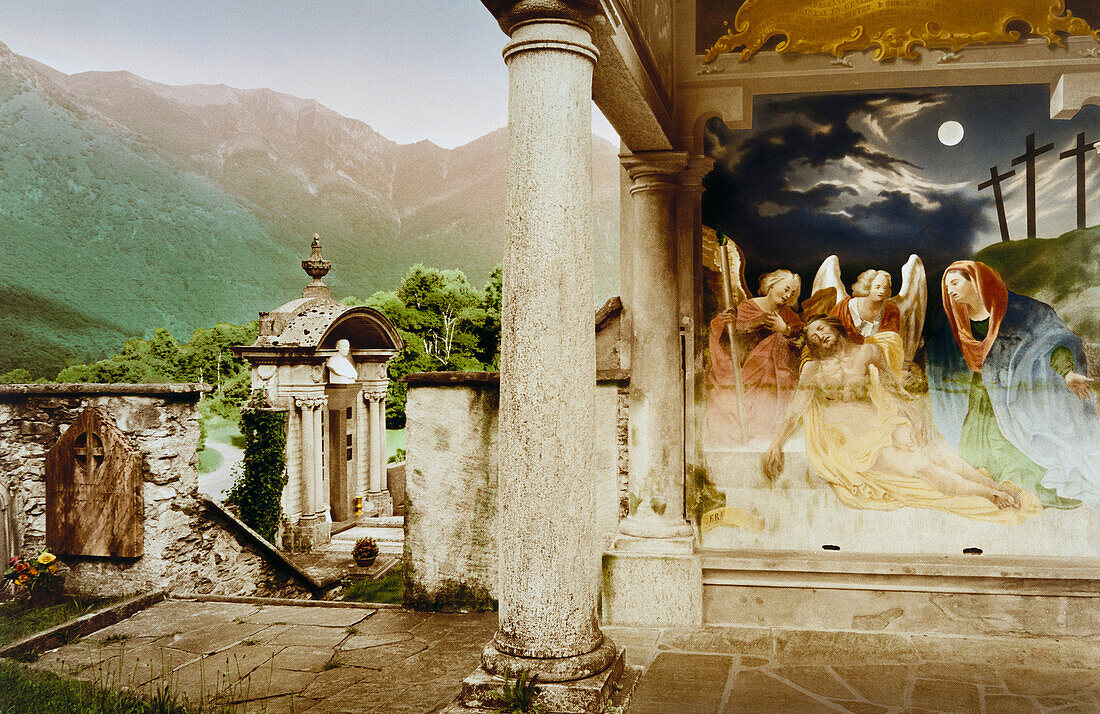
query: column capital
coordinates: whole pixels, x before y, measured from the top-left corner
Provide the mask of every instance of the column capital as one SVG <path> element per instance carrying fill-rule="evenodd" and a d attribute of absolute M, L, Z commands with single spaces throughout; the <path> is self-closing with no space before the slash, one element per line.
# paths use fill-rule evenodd
<path fill-rule="evenodd" d="M 642 191 L 673 190 L 680 182 L 683 171 L 688 164 L 689 155 L 685 152 L 677 151 L 656 151 L 621 154 L 619 158 L 622 165 L 627 171 L 632 183 L 630 190 L 631 194 Z"/>
<path fill-rule="evenodd" d="M 303 397 L 294 397 L 294 402 L 296 408 L 303 409 L 309 409 L 311 410 L 320 409 L 326 406 L 328 401 L 327 397 L 320 397 L 311 398 Z"/>
<path fill-rule="evenodd" d="M 370 384 L 365 385 L 361 393 L 363 401 L 366 403 L 383 401 L 386 398 L 388 385 L 375 385 Z"/>
<path fill-rule="evenodd" d="M 693 190 L 702 191 L 702 183 L 703 179 L 713 168 L 715 163 L 715 159 L 706 155 L 692 154 L 688 157 L 681 181 L 682 188 L 686 190 Z"/>
<path fill-rule="evenodd" d="M 482 0 L 483 4 L 494 16 L 503 31 L 510 36 L 518 25 L 528 22 L 549 21 L 564 21 L 578 23 L 590 27 L 595 19 L 602 14 L 599 0 Z"/>

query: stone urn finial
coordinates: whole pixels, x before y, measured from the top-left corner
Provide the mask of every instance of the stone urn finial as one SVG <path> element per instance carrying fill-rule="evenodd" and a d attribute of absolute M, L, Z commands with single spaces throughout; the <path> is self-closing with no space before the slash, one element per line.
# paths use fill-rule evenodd
<path fill-rule="evenodd" d="M 331 297 L 331 290 L 321 279 L 332 269 L 332 262 L 324 259 L 321 252 L 320 234 L 315 233 L 311 245 L 311 254 L 309 258 L 301 262 L 302 268 L 314 280 L 303 290 L 303 297 Z"/>

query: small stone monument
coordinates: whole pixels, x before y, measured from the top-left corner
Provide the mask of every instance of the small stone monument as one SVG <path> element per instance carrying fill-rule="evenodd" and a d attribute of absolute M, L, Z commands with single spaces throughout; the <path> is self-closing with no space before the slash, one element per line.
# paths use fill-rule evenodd
<path fill-rule="evenodd" d="M 282 545 L 289 549 L 303 549 L 328 542 L 332 525 L 372 515 L 392 515 L 393 501 L 386 484 L 385 398 L 388 384 L 386 364 L 404 345 L 393 324 L 378 310 L 367 307 L 351 307 L 334 300 L 322 278 L 332 269 L 332 262 L 323 258 L 320 236 L 313 235 L 311 254 L 301 265 L 312 280 L 303 290 L 302 296 L 260 316 L 259 336 L 253 345 L 234 349 L 252 365 L 252 389 L 263 389 L 270 404 L 287 412 L 287 484 L 283 496 L 283 511 L 290 524 Z"/>

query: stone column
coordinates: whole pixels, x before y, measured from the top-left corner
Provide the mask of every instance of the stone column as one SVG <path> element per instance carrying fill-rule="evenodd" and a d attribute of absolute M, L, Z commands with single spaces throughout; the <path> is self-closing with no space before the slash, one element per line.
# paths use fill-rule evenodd
<path fill-rule="evenodd" d="M 556 0 L 486 1 L 511 39 L 503 51 L 509 71 L 509 169 L 507 199 L 508 233 L 504 264 L 500 398 L 498 502 L 499 508 L 499 629 L 482 656 L 483 671 L 466 679 L 462 697 L 468 706 L 491 701 L 489 693 L 500 681 L 483 675 L 526 670 L 537 676 L 543 691 L 539 699 L 551 712 L 599 711 L 622 670 L 622 654 L 601 631 L 596 614 L 599 568 L 592 471 L 595 352 L 593 305 L 591 122 L 592 74 L 597 55 L 588 23 L 598 3 Z"/>
<path fill-rule="evenodd" d="M 370 444 L 368 466 L 369 480 L 367 498 L 380 515 L 392 515 L 392 501 L 384 487 L 385 465 L 385 424 L 383 406 L 386 393 L 386 383 L 370 384 L 364 389 L 363 398 L 369 407 L 369 434 Z"/>
<path fill-rule="evenodd" d="M 313 510 L 318 521 L 330 521 L 328 505 L 330 501 L 325 470 L 326 465 L 324 457 L 325 453 L 324 445 L 328 437 L 324 432 L 323 414 L 327 407 L 327 397 L 315 398 L 312 413 L 313 417 L 314 449 L 314 471 L 315 481 Z"/>
<path fill-rule="evenodd" d="M 301 521 L 314 521 L 316 517 L 316 482 L 314 453 L 318 446 L 315 441 L 315 432 L 313 426 L 314 407 L 312 399 L 296 398 L 295 403 L 300 419 L 300 426 L 299 430 L 301 447 L 300 456 L 301 496 Z"/>
<path fill-rule="evenodd" d="M 287 455 L 286 469 L 288 475 L 287 484 L 284 490 L 284 499 L 288 519 L 293 523 L 299 519 L 303 512 L 303 502 L 300 455 L 302 450 L 301 437 L 301 412 L 295 403 L 288 412 Z"/>
<path fill-rule="evenodd" d="M 371 462 L 369 408 L 366 398 L 367 393 L 365 388 L 360 393 L 360 397 L 355 400 L 355 428 L 356 484 L 354 497 L 359 499 L 365 516 L 368 510 L 367 495 L 369 488 L 370 466 Z"/>
<path fill-rule="evenodd" d="M 634 210 L 635 237 L 632 253 L 632 330 L 630 397 L 630 454 L 629 461 L 631 513 L 619 526 L 623 534 L 643 538 L 690 538 L 693 528 L 684 520 L 684 402 L 677 251 L 676 190 L 688 157 L 684 152 L 649 152 L 621 157 L 632 181 L 631 194 Z"/>
<path fill-rule="evenodd" d="M 300 453 L 301 515 L 296 533 L 296 548 L 306 550 L 327 543 L 331 536 L 331 525 L 326 513 L 327 496 L 320 491 L 323 483 L 323 470 L 322 439 L 326 438 L 322 431 L 322 411 L 327 405 L 327 398 L 311 398 L 295 397 L 295 408 L 301 417 L 299 431 L 301 448 Z"/>

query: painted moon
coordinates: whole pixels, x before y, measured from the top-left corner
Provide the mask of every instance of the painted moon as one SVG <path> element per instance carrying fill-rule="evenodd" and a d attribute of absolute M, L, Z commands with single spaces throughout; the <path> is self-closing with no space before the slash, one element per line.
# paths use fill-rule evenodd
<path fill-rule="evenodd" d="M 964 127 L 958 122 L 953 120 L 942 123 L 938 130 L 938 138 L 941 143 L 946 146 L 954 146 L 960 143 L 964 136 Z"/>

